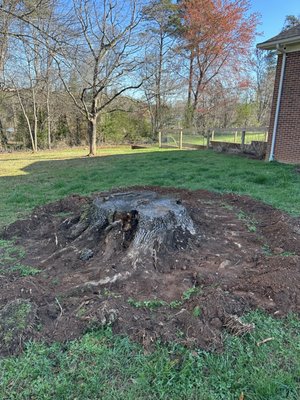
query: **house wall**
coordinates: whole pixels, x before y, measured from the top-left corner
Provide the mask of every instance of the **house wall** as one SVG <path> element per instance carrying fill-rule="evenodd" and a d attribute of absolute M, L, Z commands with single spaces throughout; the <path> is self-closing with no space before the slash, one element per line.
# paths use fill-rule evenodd
<path fill-rule="evenodd" d="M 286 63 L 280 108 L 275 147 L 274 155 L 275 160 L 284 163 L 289 163 L 300 164 L 300 51 L 286 53 Z M 269 128 L 267 158 L 269 157 L 271 146 L 275 115 L 279 85 L 282 62 L 282 53 L 278 57 L 278 59 L 273 98 L 270 123 Z"/>

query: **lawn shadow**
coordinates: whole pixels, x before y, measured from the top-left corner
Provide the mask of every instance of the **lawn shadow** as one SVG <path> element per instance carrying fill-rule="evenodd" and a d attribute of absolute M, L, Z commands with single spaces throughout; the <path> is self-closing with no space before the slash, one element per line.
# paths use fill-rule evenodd
<path fill-rule="evenodd" d="M 14 176 L 0 176 L 0 225 L 17 218 L 38 205 L 46 203 L 74 193 L 84 195 L 109 189 L 113 187 L 124 187 L 148 184 L 156 184 L 161 185 L 165 183 L 171 185 L 176 183 L 167 179 L 169 160 L 173 160 L 170 165 L 176 162 L 175 151 L 155 151 L 142 153 L 109 155 L 102 155 L 95 157 L 80 157 L 58 160 L 44 160 L 34 161 L 23 167 L 15 167 Z M 16 158 L 2 161 L 13 162 L 21 160 Z M 162 168 L 158 168 L 160 164 L 164 164 Z"/>

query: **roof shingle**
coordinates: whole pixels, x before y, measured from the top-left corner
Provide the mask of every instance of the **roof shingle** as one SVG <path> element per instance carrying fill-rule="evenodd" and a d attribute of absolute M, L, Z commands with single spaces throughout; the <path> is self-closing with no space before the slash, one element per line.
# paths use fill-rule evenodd
<path fill-rule="evenodd" d="M 284 31 L 273 37 L 264 42 L 258 44 L 257 46 L 258 48 L 267 49 L 275 49 L 277 44 L 284 44 L 295 43 L 299 42 L 300 44 L 300 24 L 299 24 L 295 26 L 285 31 Z"/>

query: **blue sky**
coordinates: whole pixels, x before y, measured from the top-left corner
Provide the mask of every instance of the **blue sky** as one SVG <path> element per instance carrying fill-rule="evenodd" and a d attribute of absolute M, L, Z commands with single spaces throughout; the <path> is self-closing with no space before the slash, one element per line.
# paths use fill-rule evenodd
<path fill-rule="evenodd" d="M 257 38 L 257 42 L 262 42 L 278 34 L 281 30 L 283 26 L 286 15 L 300 15 L 300 0 L 251 0 L 253 12 L 259 12 L 261 15 L 261 20 L 262 24 L 258 26 L 258 31 L 264 33 Z"/>

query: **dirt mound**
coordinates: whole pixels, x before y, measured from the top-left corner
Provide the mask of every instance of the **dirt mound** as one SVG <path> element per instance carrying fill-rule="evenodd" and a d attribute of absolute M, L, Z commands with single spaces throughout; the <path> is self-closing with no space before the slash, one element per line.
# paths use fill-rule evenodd
<path fill-rule="evenodd" d="M 300 222 L 271 207 L 251 199 L 234 195 L 220 195 L 203 191 L 151 188 L 135 188 L 128 191 L 103 193 L 89 197 L 72 196 L 36 209 L 28 219 L 18 221 L 7 227 L 1 235 L 0 250 L 1 282 L 0 312 L 4 313 L 6 305 L 20 298 L 34 305 L 35 324 L 24 336 L 44 340 L 48 342 L 69 340 L 79 336 L 89 328 L 111 324 L 115 333 L 126 334 L 149 348 L 157 338 L 164 341 L 175 341 L 191 347 L 197 346 L 207 350 L 221 350 L 223 330 L 236 334 L 243 334 L 255 328 L 245 324 L 238 318 L 251 309 L 259 308 L 276 316 L 283 316 L 290 312 L 300 313 Z M 13 345 L 1 353 L 16 352 L 20 348 Z M 120 193 L 125 194 L 125 201 L 120 205 Z M 153 230 L 159 234 L 152 235 Z"/>

